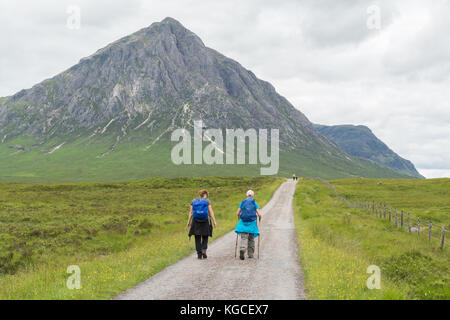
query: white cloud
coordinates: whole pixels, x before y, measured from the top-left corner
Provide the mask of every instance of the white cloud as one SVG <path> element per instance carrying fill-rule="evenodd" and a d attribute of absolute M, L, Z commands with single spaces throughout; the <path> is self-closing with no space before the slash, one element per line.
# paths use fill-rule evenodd
<path fill-rule="evenodd" d="M 290 0 L 276 2 L 267 0 L 229 1 L 172 0 L 91 1 L 85 0 L 45 0 L 33 2 L 22 0 L 3 0 L 0 4 L 0 53 L 0 96 L 13 94 L 21 89 L 29 87 L 66 69 L 111 42 L 169 16 L 174 17 L 201 37 L 205 44 L 235 59 L 262 78 L 274 84 L 277 90 L 315 122 L 326 124 L 366 124 L 395 151 L 414 162 L 426 176 L 445 175 L 450 169 L 450 58 L 450 44 L 447 33 L 450 28 L 450 2 L 446 0 L 425 1 L 417 0 L 379 1 Z M 81 30 L 66 29 L 66 8 L 70 5 L 79 5 L 82 11 Z M 366 25 L 368 7 L 374 4 L 381 8 L 381 30 L 369 30 Z"/>
<path fill-rule="evenodd" d="M 447 170 L 439 170 L 427 169 L 423 169 L 419 168 L 418 170 L 421 174 L 427 178 L 431 179 L 434 178 L 450 178 L 450 170 L 446 169 Z"/>

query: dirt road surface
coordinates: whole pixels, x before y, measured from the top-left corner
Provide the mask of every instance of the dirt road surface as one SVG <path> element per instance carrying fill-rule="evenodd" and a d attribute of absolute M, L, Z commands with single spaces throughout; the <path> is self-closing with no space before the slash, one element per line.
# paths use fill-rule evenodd
<path fill-rule="evenodd" d="M 301 268 L 298 263 L 298 250 L 292 210 L 292 204 L 295 187 L 295 181 L 287 181 L 274 193 L 273 197 L 262 210 L 263 216 L 260 231 L 262 235 L 260 246 L 260 259 L 247 259 L 243 261 L 234 258 L 236 234 L 232 231 L 209 245 L 207 260 L 198 260 L 195 253 L 170 266 L 154 276 L 120 295 L 115 299 L 124 300 L 174 300 L 187 299 L 200 300 L 204 299 L 219 300 L 271 300 L 286 299 L 293 300 L 306 299 L 303 287 L 303 279 Z"/>

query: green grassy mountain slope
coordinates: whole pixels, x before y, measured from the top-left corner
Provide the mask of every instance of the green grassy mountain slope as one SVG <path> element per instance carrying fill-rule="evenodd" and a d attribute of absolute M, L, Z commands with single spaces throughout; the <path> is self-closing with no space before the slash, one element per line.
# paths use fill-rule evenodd
<path fill-rule="evenodd" d="M 0 182 L 64 182 L 103 181 L 122 181 L 137 180 L 147 177 L 184 177 L 207 176 L 259 176 L 261 165 L 174 165 L 170 160 L 171 147 L 175 144 L 164 137 L 147 151 L 148 142 L 143 137 L 142 140 L 135 139 L 125 143 L 118 144 L 115 151 L 104 157 L 98 155 L 108 150 L 113 142 L 113 137 L 107 137 L 103 140 L 88 144 L 89 137 L 84 136 L 67 143 L 61 148 L 49 154 L 49 150 L 61 144 L 63 140 L 49 142 L 37 148 L 27 151 L 13 149 L 4 144 L 0 146 Z M 291 176 L 293 172 L 303 177 L 321 177 L 329 179 L 347 177 L 405 177 L 398 173 L 358 158 L 349 156 L 347 161 L 343 161 L 338 157 L 320 157 L 310 151 L 282 151 L 280 153 L 280 165 L 279 176 Z M 14 144 L 22 145 L 27 148 L 35 143 L 30 139 L 15 139 Z"/>

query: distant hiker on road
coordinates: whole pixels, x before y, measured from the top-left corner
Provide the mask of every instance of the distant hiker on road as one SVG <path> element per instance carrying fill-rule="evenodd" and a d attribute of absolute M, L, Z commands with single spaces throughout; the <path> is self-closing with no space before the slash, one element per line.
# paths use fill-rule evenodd
<path fill-rule="evenodd" d="M 208 198 L 208 191 L 204 190 L 200 190 L 198 194 L 199 194 L 199 198 L 194 199 L 191 204 L 187 227 L 190 228 L 189 233 L 189 237 L 195 236 L 196 249 L 198 257 L 198 259 L 207 259 L 207 255 L 206 253 L 208 245 L 208 238 L 212 236 L 212 224 L 216 229 L 216 222 L 213 210 L 210 202 Z"/>
<path fill-rule="evenodd" d="M 243 260 L 245 259 L 245 253 L 248 249 L 248 257 L 253 258 L 255 250 L 255 240 L 259 235 L 259 231 L 257 223 L 257 216 L 261 217 L 259 207 L 254 198 L 254 193 L 251 189 L 247 193 L 247 198 L 241 202 L 237 211 L 237 214 L 240 220 L 235 230 L 236 233 L 241 236 L 240 253 L 240 259 Z"/>
<path fill-rule="evenodd" d="M 294 182 L 296 179 L 296 174 L 293 174 L 292 178 Z"/>

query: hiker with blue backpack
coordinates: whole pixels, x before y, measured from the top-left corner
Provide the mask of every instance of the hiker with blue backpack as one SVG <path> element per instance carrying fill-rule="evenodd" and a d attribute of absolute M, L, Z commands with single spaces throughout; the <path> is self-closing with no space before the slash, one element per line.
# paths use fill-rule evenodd
<path fill-rule="evenodd" d="M 199 190 L 199 197 L 195 199 L 191 202 L 190 211 L 187 226 L 189 228 L 189 239 L 192 235 L 195 237 L 196 251 L 197 251 L 198 259 L 207 259 L 207 255 L 206 253 L 208 245 L 208 238 L 212 236 L 212 227 L 216 228 L 216 222 L 213 210 L 211 204 L 210 200 L 208 198 L 208 190 Z"/>
<path fill-rule="evenodd" d="M 247 198 L 240 203 L 237 213 L 239 220 L 235 230 L 236 234 L 241 236 L 240 247 L 240 259 L 245 261 L 245 252 L 248 251 L 248 258 L 253 258 L 255 250 L 255 238 L 259 237 L 260 235 L 257 223 L 258 216 L 261 220 L 261 215 L 259 207 L 254 198 L 254 191 L 250 190 L 246 192 Z"/>

